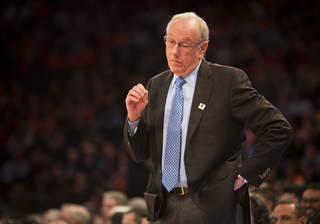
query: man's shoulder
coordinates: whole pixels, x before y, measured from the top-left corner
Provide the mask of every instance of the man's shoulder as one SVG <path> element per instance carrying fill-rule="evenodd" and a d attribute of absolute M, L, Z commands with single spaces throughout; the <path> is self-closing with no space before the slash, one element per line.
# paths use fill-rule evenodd
<path fill-rule="evenodd" d="M 164 71 L 160 73 L 159 73 L 151 78 L 149 81 L 152 81 L 154 83 L 159 83 L 159 84 L 163 82 L 168 78 L 169 78 L 169 75 L 173 73 L 169 70 L 165 70 L 167 71 Z"/>
<path fill-rule="evenodd" d="M 223 81 L 221 80 L 225 80 L 226 82 L 230 82 L 235 76 L 240 77 L 245 77 L 246 75 L 244 71 L 238 68 L 231 66 L 223 65 L 221 64 L 208 62 L 204 60 L 200 68 L 199 73 L 200 74 L 205 76 L 211 79 Z"/>
<path fill-rule="evenodd" d="M 208 62 L 209 65 L 212 71 L 216 72 L 231 73 L 238 72 L 242 72 L 242 70 L 238 68 L 232 66 L 224 65 L 221 64 Z"/>
<path fill-rule="evenodd" d="M 153 77 L 151 78 L 154 79 L 162 79 L 166 77 L 171 73 L 173 73 L 169 70 L 165 70 L 167 71 L 164 71 L 160 73 L 159 73 Z"/>

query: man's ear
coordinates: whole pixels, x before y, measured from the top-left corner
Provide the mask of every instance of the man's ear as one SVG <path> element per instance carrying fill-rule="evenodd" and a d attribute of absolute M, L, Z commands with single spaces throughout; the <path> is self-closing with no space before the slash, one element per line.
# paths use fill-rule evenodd
<path fill-rule="evenodd" d="M 299 222 L 302 224 L 306 224 L 307 222 L 307 218 L 304 216 L 303 216 L 299 218 Z"/>
<path fill-rule="evenodd" d="M 200 53 L 204 55 L 208 47 L 208 41 L 205 41 L 201 44 L 200 49 Z"/>

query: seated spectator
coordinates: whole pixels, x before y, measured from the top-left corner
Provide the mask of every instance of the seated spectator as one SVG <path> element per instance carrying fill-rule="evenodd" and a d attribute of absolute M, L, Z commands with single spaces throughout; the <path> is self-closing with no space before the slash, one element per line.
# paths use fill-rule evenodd
<path fill-rule="evenodd" d="M 141 223 L 142 224 L 147 224 L 151 222 L 147 221 L 147 215 L 148 215 L 146 203 L 145 198 L 141 197 L 133 197 L 128 200 L 127 205 L 131 206 L 134 210 L 137 210 L 140 214 L 142 218 Z"/>
<path fill-rule="evenodd" d="M 253 195 L 250 196 L 251 214 L 251 223 L 254 224 L 269 224 L 270 222 L 268 210 L 263 202 L 260 198 Z"/>
<path fill-rule="evenodd" d="M 88 210 L 83 206 L 82 205 L 72 204 L 63 204 L 61 207 L 61 219 L 69 224 L 91 224 L 92 222 L 92 217 Z"/>
<path fill-rule="evenodd" d="M 119 205 L 125 205 L 128 199 L 127 195 L 122 192 L 118 191 L 107 191 L 102 195 L 101 214 L 104 217 L 105 221 L 105 223 L 108 219 L 108 215 L 110 211 L 114 206 Z"/>
<path fill-rule="evenodd" d="M 60 220 L 61 215 L 61 211 L 58 209 L 50 209 L 46 211 L 45 211 L 42 216 L 42 223 L 45 224 L 49 224 L 50 222 Z"/>
<path fill-rule="evenodd" d="M 273 211 L 275 202 L 275 195 L 274 191 L 269 184 L 265 183 L 264 183 L 258 188 L 252 187 L 249 189 L 250 195 L 255 195 L 255 196 L 260 198 L 265 204 L 269 214 L 269 218 L 273 217 L 272 216 Z"/>
<path fill-rule="evenodd" d="M 129 210 L 127 213 L 125 213 L 122 218 L 121 224 L 142 224 L 142 217 L 139 211 L 134 209 Z"/>
<path fill-rule="evenodd" d="M 302 205 L 299 204 L 293 201 L 287 200 L 283 200 L 285 201 L 280 201 L 275 207 L 274 212 L 274 216 L 272 220 L 273 224 L 283 223 L 298 224 L 305 224 L 307 223 L 307 219 L 305 214 L 305 210 Z"/>
<path fill-rule="evenodd" d="M 127 205 L 131 207 L 136 210 L 140 211 L 141 214 L 144 215 L 146 214 L 147 216 L 147 207 L 145 198 L 141 197 L 135 197 L 128 199 L 126 206 Z"/>
<path fill-rule="evenodd" d="M 300 203 L 301 197 L 302 199 L 302 194 L 305 188 L 305 186 L 303 185 L 297 185 L 295 184 L 285 188 L 282 193 L 278 198 L 278 201 L 289 200 L 296 202 L 296 203 Z"/>
<path fill-rule="evenodd" d="M 301 201 L 302 206 L 305 208 L 306 212 L 306 216 L 308 220 L 308 224 L 316 224 L 320 223 L 320 182 L 313 182 L 315 183 L 310 183 L 306 188 L 306 189 L 303 193 Z"/>
<path fill-rule="evenodd" d="M 108 216 L 106 222 L 106 224 L 121 224 L 121 222 L 123 215 L 132 209 L 130 206 L 122 205 L 116 205 L 109 211 Z"/>

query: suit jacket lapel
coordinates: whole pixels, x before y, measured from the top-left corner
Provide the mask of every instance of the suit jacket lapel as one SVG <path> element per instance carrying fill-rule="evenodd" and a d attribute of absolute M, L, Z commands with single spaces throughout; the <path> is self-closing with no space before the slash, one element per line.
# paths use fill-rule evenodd
<path fill-rule="evenodd" d="M 201 118 L 205 110 L 205 108 L 200 110 L 199 105 L 202 104 L 207 105 L 209 101 L 211 94 L 213 86 L 214 86 L 213 79 L 209 79 L 212 75 L 212 73 L 209 65 L 206 60 L 203 59 L 198 74 L 193 100 L 190 117 L 188 128 L 186 143 L 186 148 L 195 130 L 198 125 Z"/>

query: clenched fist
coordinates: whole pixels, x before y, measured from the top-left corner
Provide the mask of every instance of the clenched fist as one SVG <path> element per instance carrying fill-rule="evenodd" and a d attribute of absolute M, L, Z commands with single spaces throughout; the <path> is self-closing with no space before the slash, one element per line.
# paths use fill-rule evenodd
<path fill-rule="evenodd" d="M 126 102 L 127 114 L 130 121 L 133 122 L 137 121 L 141 116 L 142 111 L 143 111 L 146 106 L 148 102 L 148 92 L 143 85 L 139 83 L 130 90 L 127 95 L 125 102 Z"/>

